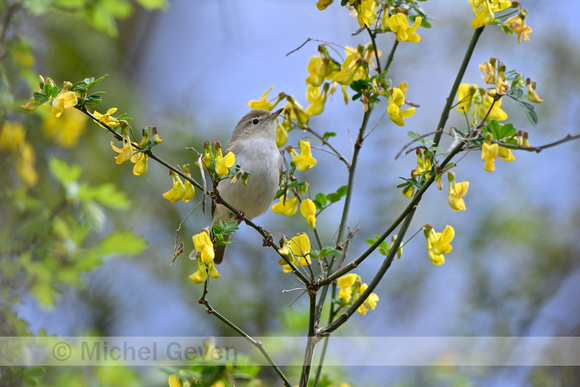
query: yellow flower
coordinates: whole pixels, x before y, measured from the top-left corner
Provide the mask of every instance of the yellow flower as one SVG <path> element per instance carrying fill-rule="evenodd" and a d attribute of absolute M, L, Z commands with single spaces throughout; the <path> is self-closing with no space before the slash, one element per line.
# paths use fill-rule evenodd
<path fill-rule="evenodd" d="M 299 233 L 289 241 L 285 243 L 283 247 L 279 251 L 279 253 L 284 256 L 296 266 L 301 265 L 310 265 L 311 261 L 309 255 L 310 255 L 311 245 L 308 236 L 304 233 Z M 283 266 L 284 273 L 292 272 L 292 269 L 283 258 L 277 263 Z"/>
<path fill-rule="evenodd" d="M 306 98 L 312 104 L 307 107 L 305 111 L 309 116 L 321 114 L 324 109 L 327 96 L 327 88 L 321 93 L 319 86 L 314 86 L 310 85 L 307 89 Z"/>
<path fill-rule="evenodd" d="M 169 387 L 182 387 L 181 382 L 179 378 L 176 374 L 173 374 L 169 376 L 168 383 Z"/>
<path fill-rule="evenodd" d="M 320 56 L 314 56 L 310 58 L 307 68 L 308 73 L 310 74 L 306 79 L 306 84 L 317 87 L 321 85 L 324 81 L 326 75 L 326 71 L 324 63 L 324 59 Z"/>
<path fill-rule="evenodd" d="M 481 72 L 482 71 L 484 75 L 483 78 L 485 83 L 488 84 L 494 84 L 495 82 L 495 64 L 491 63 L 491 61 L 488 61 L 478 66 Z"/>
<path fill-rule="evenodd" d="M 306 199 L 304 200 L 303 200 L 300 206 L 300 210 L 301 214 L 305 217 L 309 226 L 314 229 L 316 224 L 316 219 L 315 214 L 316 210 L 316 206 L 312 200 L 310 199 Z"/>
<path fill-rule="evenodd" d="M 400 108 L 405 102 L 405 94 L 407 90 L 407 86 L 406 82 L 402 82 L 398 87 L 393 88 L 390 97 L 389 95 L 387 110 L 389 117 L 396 125 L 401 126 L 405 125 L 404 119 L 412 116 L 415 112 L 415 107 L 413 107 L 401 110 Z"/>
<path fill-rule="evenodd" d="M 344 305 L 350 305 L 360 297 L 365 292 L 368 287 L 367 283 L 362 283 L 361 279 L 357 274 L 350 273 L 340 277 L 337 281 L 337 285 L 340 289 L 336 296 Z M 365 315 L 369 309 L 375 309 L 376 305 L 380 298 L 375 293 L 371 293 L 364 303 L 358 307 L 356 312 Z"/>
<path fill-rule="evenodd" d="M 200 260 L 202 259 L 198 257 L 197 259 L 198 267 L 197 271 L 194 273 L 188 276 L 188 277 L 194 284 L 198 284 L 203 283 L 207 280 L 207 270 L 206 265 Z"/>
<path fill-rule="evenodd" d="M 303 107 L 290 96 L 287 96 L 287 103 L 284 108 L 283 112 L 284 116 L 288 119 L 297 121 L 298 125 L 301 127 L 305 127 L 309 119 L 309 117 L 304 111 Z"/>
<path fill-rule="evenodd" d="M 272 207 L 272 211 L 275 213 L 279 213 L 285 216 L 292 216 L 297 212 L 299 199 L 297 197 L 287 198 L 284 202 L 284 198 L 282 195 L 279 202 L 274 204 Z"/>
<path fill-rule="evenodd" d="M 508 19 L 505 23 L 510 29 L 518 35 L 518 43 L 522 43 L 522 36 L 524 41 L 529 41 L 528 35 L 533 31 L 530 27 L 526 25 L 525 20 L 525 16 L 521 13 Z"/>
<path fill-rule="evenodd" d="M 284 244 L 282 248 L 278 250 L 278 253 L 282 256 L 288 259 L 295 266 L 299 265 L 287 244 Z M 286 273 L 291 272 L 293 271 L 292 267 L 288 264 L 284 258 L 283 258 L 278 261 L 278 264 L 283 266 L 283 272 Z"/>
<path fill-rule="evenodd" d="M 163 193 L 163 197 L 173 203 L 183 198 L 185 194 L 185 187 L 180 177 L 174 172 L 170 171 L 171 176 L 173 181 L 173 187 L 167 192 Z"/>
<path fill-rule="evenodd" d="M 302 172 L 312 167 L 316 164 L 317 160 L 311 155 L 311 151 L 310 142 L 305 140 L 299 140 L 300 151 L 299 155 L 294 148 L 290 150 L 292 159 L 297 170 Z"/>
<path fill-rule="evenodd" d="M 495 13 L 500 12 L 511 7 L 511 0 L 469 0 L 476 15 L 472 22 L 472 28 L 476 29 L 477 28 L 491 24 L 495 19 Z"/>
<path fill-rule="evenodd" d="M 208 270 L 208 272 L 211 278 L 215 279 L 219 278 L 220 275 L 215 266 L 214 262 L 212 261 L 207 264 Z"/>
<path fill-rule="evenodd" d="M 330 5 L 332 4 L 334 0 L 319 0 L 316 5 L 319 10 L 321 11 L 325 9 Z"/>
<path fill-rule="evenodd" d="M 510 162 L 515 160 L 515 157 L 511 151 L 511 150 L 505 147 L 501 146 L 499 146 L 498 151 L 498 156 L 503 159 L 502 160 L 506 162 Z"/>
<path fill-rule="evenodd" d="M 526 98 L 531 102 L 535 103 L 539 103 L 543 102 L 543 98 L 539 97 L 535 90 L 535 81 L 529 81 L 531 82 L 527 84 L 526 89 L 527 89 Z"/>
<path fill-rule="evenodd" d="M 310 254 L 311 246 L 309 238 L 306 233 L 299 233 L 288 242 L 288 246 L 295 257 L 299 257 L 299 261 L 300 265 L 310 265 Z"/>
<path fill-rule="evenodd" d="M 397 13 L 391 16 L 387 19 L 388 14 L 386 12 L 383 21 L 383 29 L 388 29 L 395 33 L 398 41 L 404 41 L 409 42 L 416 43 L 420 41 L 420 36 L 415 32 L 421 24 L 422 20 L 421 16 L 417 16 L 412 26 L 409 26 L 408 20 L 408 16 L 403 13 Z"/>
<path fill-rule="evenodd" d="M 402 194 L 409 199 L 413 197 L 414 191 L 415 189 L 413 185 L 409 184 L 403 188 Z"/>
<path fill-rule="evenodd" d="M 469 182 L 464 182 L 456 183 L 453 175 L 449 172 L 449 180 L 448 201 L 451 207 L 455 211 L 462 211 L 466 210 L 465 202 L 464 202 L 463 198 L 466 194 L 469 186 Z"/>
<path fill-rule="evenodd" d="M 352 298 L 352 288 L 359 276 L 353 273 L 348 274 L 344 275 L 337 280 L 337 285 L 340 289 L 336 297 L 341 300 L 345 303 L 349 303 Z"/>
<path fill-rule="evenodd" d="M 283 124 L 278 123 L 277 125 L 276 132 L 276 146 L 278 147 L 282 147 L 287 142 L 288 138 L 288 132 L 284 123 L 288 122 L 289 125 L 291 121 L 285 120 Z"/>
<path fill-rule="evenodd" d="M 356 70 L 356 65 L 351 66 L 352 61 L 353 63 L 354 55 L 347 52 L 347 57 L 341 66 L 341 70 L 334 75 L 333 81 L 345 86 L 350 84 L 353 82 Z"/>
<path fill-rule="evenodd" d="M 119 165 L 128 160 L 133 156 L 133 148 L 127 132 L 122 134 L 123 148 L 117 148 L 111 140 L 111 147 L 115 152 L 119 153 L 116 158 L 116 163 Z"/>
<path fill-rule="evenodd" d="M 434 229 L 429 225 L 425 227 L 425 234 L 427 241 L 427 245 L 428 255 L 434 265 L 442 265 L 445 261 L 443 254 L 449 253 L 452 249 L 450 242 L 453 240 L 455 232 L 451 226 L 447 225 L 442 233 L 436 233 Z"/>
<path fill-rule="evenodd" d="M 38 181 L 38 172 L 34 169 L 35 157 L 34 148 L 26 139 L 26 134 L 24 126 L 20 123 L 5 121 L 0 129 L 0 149 L 5 149 L 9 151 L 14 155 L 15 161 L 15 171 L 23 182 L 30 187 L 34 186 Z"/>
<path fill-rule="evenodd" d="M 482 91 L 478 93 L 478 89 L 476 85 L 463 84 L 458 87 L 458 100 L 459 102 L 457 110 L 466 115 L 468 115 L 473 107 L 474 113 L 471 120 L 474 124 L 479 116 L 480 119 L 503 121 L 508 118 L 507 114 L 501 107 L 501 99 L 499 99 L 494 102 L 494 98 Z M 496 90 L 490 90 L 489 94 L 495 94 Z"/>
<path fill-rule="evenodd" d="M 412 177 L 417 177 L 422 175 L 426 172 L 431 170 L 432 166 L 431 157 L 423 154 L 423 152 L 420 148 L 416 150 L 417 158 L 417 167 L 411 173 Z M 431 178 L 428 173 L 425 178 Z"/>
<path fill-rule="evenodd" d="M 217 174 L 223 175 L 227 175 L 229 172 L 229 168 L 235 164 L 235 157 L 233 152 L 228 152 L 224 158 L 221 148 L 217 148 L 217 154 L 215 158 L 215 170 Z"/>
<path fill-rule="evenodd" d="M 361 307 L 364 305 L 365 307 L 364 311 L 358 312 L 364 315 L 366 314 L 367 309 L 372 310 L 376 308 L 376 305 L 379 300 L 379 296 L 375 293 L 371 293 L 368 298 L 364 301 L 364 303 Z M 361 294 L 369 287 L 366 283 L 362 284 L 360 290 Z"/>
<path fill-rule="evenodd" d="M 59 146 L 65 148 L 72 148 L 77 145 L 79 138 L 86 130 L 86 121 L 88 117 L 78 110 L 74 109 L 64 116 L 58 119 L 50 114 L 43 115 L 43 130 L 45 137 L 51 139 Z"/>
<path fill-rule="evenodd" d="M 185 188 L 185 190 L 183 198 L 182 197 L 183 202 L 187 203 L 189 201 L 194 197 L 195 193 L 195 188 L 192 183 L 188 182 L 190 181 L 185 180 L 184 184 Z"/>
<path fill-rule="evenodd" d="M 117 111 L 117 108 L 109 108 L 105 114 L 102 114 L 97 111 L 94 111 L 93 114 L 97 119 L 95 122 L 102 126 L 104 126 L 100 124 L 104 124 L 113 129 L 114 129 L 121 126 L 121 124 L 119 120 L 118 120 L 111 116 Z"/>
<path fill-rule="evenodd" d="M 274 106 L 274 104 L 266 99 L 269 93 L 274 87 L 275 86 L 271 86 L 265 93 L 263 93 L 259 100 L 253 100 L 248 103 L 251 108 L 254 109 L 259 109 L 266 110 L 270 111 Z"/>
<path fill-rule="evenodd" d="M 211 240 L 208 232 L 205 230 L 200 233 L 193 236 L 192 238 L 194 245 L 195 251 L 200 257 L 202 262 L 207 263 L 213 261 L 215 254 L 213 244 Z"/>
<path fill-rule="evenodd" d="M 25 138 L 26 136 L 25 128 L 21 123 L 4 121 L 2 126 L 0 129 L 0 149 L 4 149 L 12 151 L 17 151 L 22 143 L 26 142 Z"/>
<path fill-rule="evenodd" d="M 469 114 L 472 105 L 474 101 L 477 89 L 477 85 L 473 84 L 472 85 L 468 84 L 461 84 L 458 89 L 458 93 L 457 97 L 459 102 L 457 110 L 461 112 L 465 115 Z"/>
<path fill-rule="evenodd" d="M 51 102 L 52 109 L 51 110 L 52 115 L 58 118 L 65 112 L 65 109 L 76 106 L 78 103 L 78 99 L 76 93 L 72 91 L 68 91 L 66 85 L 59 93 Z"/>
<path fill-rule="evenodd" d="M 482 146 L 482 153 L 481 157 L 482 161 L 485 161 L 484 170 L 489 172 L 493 172 L 495 168 L 494 163 L 497 159 L 499 151 L 499 147 L 497 143 L 490 144 L 485 141 Z"/>
<path fill-rule="evenodd" d="M 134 155 L 138 157 L 133 169 L 133 174 L 136 176 L 144 175 L 147 171 L 148 167 L 148 155 L 142 152 L 138 152 Z"/>
<path fill-rule="evenodd" d="M 369 27 L 376 22 L 377 7 L 377 3 L 373 0 L 363 0 L 357 8 L 358 22 L 360 27 L 363 28 L 364 26 Z"/>

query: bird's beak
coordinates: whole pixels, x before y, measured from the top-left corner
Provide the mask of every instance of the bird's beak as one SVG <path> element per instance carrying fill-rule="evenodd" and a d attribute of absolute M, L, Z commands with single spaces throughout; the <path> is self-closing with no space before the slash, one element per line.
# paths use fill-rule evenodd
<path fill-rule="evenodd" d="M 281 114 L 284 109 L 285 108 L 282 108 L 272 113 L 268 116 L 268 120 L 274 120 Z"/>

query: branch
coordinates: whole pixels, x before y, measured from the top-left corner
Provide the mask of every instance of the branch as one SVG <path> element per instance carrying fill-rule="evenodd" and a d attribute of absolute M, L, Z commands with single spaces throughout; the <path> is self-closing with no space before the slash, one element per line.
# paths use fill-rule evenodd
<path fill-rule="evenodd" d="M 204 287 L 204 291 L 201 298 L 197 302 L 201 304 L 206 306 L 206 313 L 214 315 L 220 320 L 235 331 L 241 336 L 243 337 L 258 349 L 267 360 L 270 365 L 279 376 L 282 380 L 284 387 L 291 387 L 291 384 L 283 373 L 266 351 L 263 347 L 262 342 L 254 339 L 240 328 L 233 323 L 214 309 L 209 303 L 206 297 L 207 291 L 207 281 Z"/>
<path fill-rule="evenodd" d="M 373 252 L 377 249 L 382 242 L 390 235 L 401 222 L 414 212 L 420 201 L 424 193 L 435 180 L 434 174 L 428 181 L 424 183 L 420 190 L 417 191 L 408 205 L 399 217 L 395 221 L 375 242 L 372 246 L 371 246 L 356 259 L 326 278 L 318 282 L 318 286 L 324 286 L 329 284 L 355 268 Z M 460 142 L 456 147 L 452 149 L 447 157 L 445 158 L 441 164 L 441 168 L 444 168 L 454 156 L 462 150 L 465 144 Z M 402 239 L 403 235 L 399 235 L 394 243 Z M 399 250 L 394 245 L 391 251 L 395 251 Z"/>
<path fill-rule="evenodd" d="M 448 97 L 444 108 L 442 112 L 440 120 L 436 129 L 438 132 L 435 134 L 434 139 L 435 146 L 438 146 L 442 132 L 438 131 L 445 127 L 451 108 L 459 87 L 464 75 L 478 40 L 482 33 L 485 27 L 482 27 L 475 29 L 457 75 Z"/>
<path fill-rule="evenodd" d="M 575 140 L 580 139 L 580 134 L 573 135 L 568 134 L 562 139 L 554 142 L 539 146 L 534 147 L 530 146 L 530 147 L 515 145 L 500 142 L 496 140 L 492 140 L 492 143 L 496 143 L 501 146 L 507 148 L 518 150 L 522 150 L 530 152 L 534 152 L 538 153 L 545 149 L 546 149 L 568 142 Z"/>
<path fill-rule="evenodd" d="M 330 148 L 336 157 L 343 162 L 344 162 L 347 168 L 350 168 L 350 162 L 339 152 L 322 136 L 317 132 L 311 128 L 307 126 L 306 130 L 311 133 L 315 136 L 320 140 L 323 142 L 321 143 L 329 148 Z"/>
<path fill-rule="evenodd" d="M 379 270 L 364 292 L 353 303 L 350 307 L 333 322 L 325 327 L 318 330 L 317 336 L 324 337 L 331 333 L 347 321 L 366 300 L 370 295 L 384 276 L 389 268 L 397 252 L 407 230 L 412 220 L 416 207 L 406 216 L 399 232 L 399 236 L 395 241 L 390 251 Z"/>

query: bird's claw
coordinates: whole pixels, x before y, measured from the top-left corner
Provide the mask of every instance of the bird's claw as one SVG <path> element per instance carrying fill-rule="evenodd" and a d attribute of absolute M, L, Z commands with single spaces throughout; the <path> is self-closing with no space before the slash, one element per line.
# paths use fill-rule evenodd
<path fill-rule="evenodd" d="M 266 230 L 265 230 L 260 226 L 259 225 L 259 229 L 266 235 L 263 240 L 263 246 L 265 247 L 269 247 L 273 245 L 273 243 L 274 243 L 272 234 Z"/>

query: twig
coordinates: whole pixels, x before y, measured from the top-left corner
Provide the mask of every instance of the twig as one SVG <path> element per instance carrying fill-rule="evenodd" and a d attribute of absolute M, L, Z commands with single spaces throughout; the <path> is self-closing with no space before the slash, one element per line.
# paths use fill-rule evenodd
<path fill-rule="evenodd" d="M 494 140 L 491 141 L 503 147 L 518 150 L 522 150 L 530 152 L 534 152 L 538 153 L 545 149 L 547 149 L 573 140 L 580 139 L 580 134 L 573 135 L 568 134 L 562 139 L 554 142 L 539 146 L 534 147 L 530 147 L 514 145 L 501 142 Z"/>
<path fill-rule="evenodd" d="M 323 142 L 321 143 L 331 149 L 335 156 L 340 160 L 344 162 L 348 169 L 349 167 L 350 169 L 350 164 L 343 155 L 339 152 L 321 135 L 310 127 L 307 127 L 306 130 L 311 133 L 315 136 L 320 140 Z"/>
<path fill-rule="evenodd" d="M 453 85 L 451 89 L 444 108 L 443 109 L 437 128 L 438 131 L 445 128 L 448 117 L 459 87 L 464 75 L 478 40 L 482 33 L 485 27 L 480 27 L 475 29 L 470 42 L 463 59 Z M 436 147 L 438 145 L 441 138 L 442 131 L 435 133 L 434 141 Z"/>
<path fill-rule="evenodd" d="M 438 130 L 427 133 L 420 136 L 412 140 L 404 145 L 399 152 L 395 155 L 395 160 L 398 160 L 401 155 L 405 149 L 411 145 L 419 140 L 434 134 L 436 134 L 443 131 L 443 129 L 438 129 Z M 404 153 L 406 154 L 405 155 L 409 153 L 409 151 L 408 151 Z"/>
<path fill-rule="evenodd" d="M 292 386 L 284 374 L 280 369 L 275 363 L 264 348 L 262 342 L 257 340 L 252 337 L 221 314 L 214 309 L 210 304 L 206 297 L 207 293 L 207 288 L 208 287 L 204 286 L 204 292 L 198 302 L 206 307 L 206 312 L 209 314 L 215 315 L 216 317 L 243 337 L 258 349 L 266 359 L 270 365 L 282 380 L 285 387 L 290 387 Z"/>

